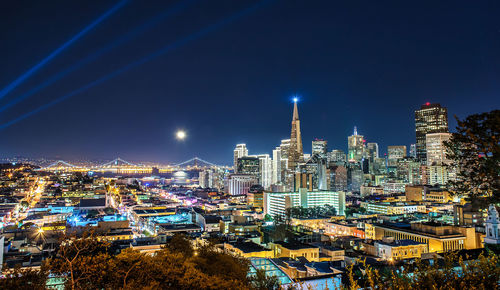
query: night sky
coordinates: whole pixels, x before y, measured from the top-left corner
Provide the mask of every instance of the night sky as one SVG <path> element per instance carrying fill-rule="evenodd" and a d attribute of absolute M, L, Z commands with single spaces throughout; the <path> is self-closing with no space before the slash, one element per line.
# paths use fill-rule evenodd
<path fill-rule="evenodd" d="M 408 145 L 415 142 L 414 111 L 426 102 L 438 102 L 449 108 L 450 128 L 456 127 L 453 115 L 463 118 L 468 115 L 500 108 L 500 1 L 269 1 L 249 13 L 238 15 L 241 10 L 256 5 L 257 1 L 201 1 L 131 1 L 65 50 L 30 78 L 0 100 L 1 107 L 53 75 L 70 66 L 175 5 L 186 6 L 180 11 L 16 105 L 0 113 L 0 126 L 49 102 L 186 37 L 190 40 L 163 54 L 5 128 L 0 131 L 0 157 L 19 155 L 68 159 L 121 157 L 133 161 L 177 162 L 196 156 L 220 164 L 231 164 L 235 143 L 246 142 L 251 154 L 270 153 L 285 138 L 289 138 L 292 113 L 291 96 L 300 95 L 299 111 L 305 152 L 310 152 L 312 138 L 323 138 L 329 141 L 329 149 L 346 149 L 348 136 L 356 125 L 369 142 L 378 142 L 383 153 L 388 145 Z M 52 1 L 4 1 L 0 10 L 0 89 L 5 87 L 118 2 L 118 1 Z M 192 34 L 233 15 L 237 18 L 198 37 Z M 189 137 L 180 143 L 173 137 L 177 129 L 185 129 Z"/>

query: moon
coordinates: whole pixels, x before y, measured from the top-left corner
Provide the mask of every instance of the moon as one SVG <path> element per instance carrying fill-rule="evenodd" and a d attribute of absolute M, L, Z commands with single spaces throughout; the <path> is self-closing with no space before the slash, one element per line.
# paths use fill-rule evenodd
<path fill-rule="evenodd" d="M 177 140 L 184 140 L 187 136 L 186 132 L 182 130 L 178 130 L 175 135 Z"/>

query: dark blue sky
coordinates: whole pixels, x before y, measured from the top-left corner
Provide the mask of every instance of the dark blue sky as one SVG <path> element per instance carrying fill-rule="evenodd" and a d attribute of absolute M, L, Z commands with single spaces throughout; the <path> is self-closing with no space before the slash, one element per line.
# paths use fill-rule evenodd
<path fill-rule="evenodd" d="M 451 127 L 456 125 L 452 118 L 500 108 L 500 3 L 496 1 L 294 1 L 277 0 L 269 3 L 203 36 L 72 97 L 0 131 L 0 156 L 44 156 L 68 159 L 81 158 L 113 158 L 117 156 L 134 161 L 181 161 L 196 155 L 212 162 L 229 164 L 232 160 L 232 151 L 236 143 L 246 142 L 251 154 L 268 153 L 289 135 L 292 110 L 291 96 L 296 93 L 302 96 L 299 106 L 305 152 L 310 152 L 310 142 L 315 137 L 328 139 L 330 149 L 347 149 L 347 138 L 355 124 L 369 142 L 378 142 L 384 152 L 387 145 L 408 145 L 415 142 L 413 112 L 424 102 L 438 102 L 448 107 Z M 55 1 L 11 1 L 2 4 L 0 12 L 0 88 L 6 86 L 119 1 Z M 0 114 L 2 124 L 107 74 L 258 2 L 256 1 L 199 1 L 192 2 L 189 7 L 93 62 L 72 73 L 26 100 Z M 103 22 L 0 101 L 1 106 L 108 43 L 181 1 L 132 1 Z M 173 134 L 180 127 L 189 133 L 184 143 L 176 141 Z"/>

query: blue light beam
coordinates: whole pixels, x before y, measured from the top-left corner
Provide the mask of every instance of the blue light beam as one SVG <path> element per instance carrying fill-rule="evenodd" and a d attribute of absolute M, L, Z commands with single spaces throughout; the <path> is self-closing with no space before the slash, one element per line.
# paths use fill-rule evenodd
<path fill-rule="evenodd" d="M 2 98 L 27 79 L 33 74 L 49 62 L 55 57 L 72 44 L 91 30 L 101 22 L 103 21 L 125 5 L 129 0 L 122 0 L 82 30 L 77 34 L 71 38 L 58 48 L 30 69 L 16 79 L 0 91 L 0 99 Z"/>
<path fill-rule="evenodd" d="M 41 106 L 34 110 L 24 114 L 12 120 L 0 125 L 0 131 L 23 120 L 55 105 L 71 97 L 87 90 L 119 75 L 120 74 L 130 70 L 170 51 L 180 47 L 209 33 L 246 15 L 256 10 L 262 6 L 272 1 L 273 0 L 264 0 L 250 7 L 240 11 L 218 22 L 173 43 L 143 58 L 129 64 L 111 73 L 89 83 L 75 90 L 52 101 Z"/>
<path fill-rule="evenodd" d="M 111 43 L 89 55 L 71 66 L 51 76 L 45 81 L 18 97 L 13 99 L 0 108 L 0 113 L 23 101 L 30 97 L 41 90 L 47 87 L 74 71 L 93 61 L 117 47 L 131 40 L 147 30 L 153 27 L 168 17 L 176 14 L 198 0 L 187 0 L 179 3 L 161 13 L 151 20 L 145 23 L 116 39 Z"/>

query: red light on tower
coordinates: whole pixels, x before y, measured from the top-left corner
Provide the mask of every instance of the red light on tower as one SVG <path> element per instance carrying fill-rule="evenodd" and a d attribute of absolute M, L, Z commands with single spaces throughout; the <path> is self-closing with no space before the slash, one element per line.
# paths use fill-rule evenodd
<path fill-rule="evenodd" d="M 426 102 L 425 105 L 428 106 L 430 105 L 430 102 Z"/>

